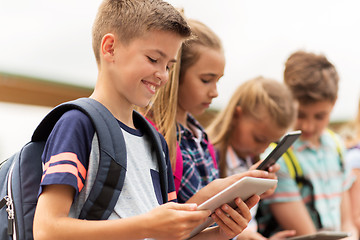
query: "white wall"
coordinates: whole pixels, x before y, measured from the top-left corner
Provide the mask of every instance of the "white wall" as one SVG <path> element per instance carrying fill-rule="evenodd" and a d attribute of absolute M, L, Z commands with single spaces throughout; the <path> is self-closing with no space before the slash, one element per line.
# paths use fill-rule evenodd
<path fill-rule="evenodd" d="M 339 97 L 332 116 L 332 120 L 345 120 L 354 118 L 360 93 L 360 79 L 359 75 L 360 57 L 360 1 L 356 0 L 196 0 L 167 0 L 175 6 L 184 8 L 186 16 L 200 20 L 212 28 L 223 39 L 227 63 L 224 76 L 219 83 L 219 97 L 213 102 L 213 107 L 221 108 L 226 104 L 236 86 L 253 77 L 261 75 L 282 81 L 283 66 L 286 59 L 293 51 L 301 49 L 325 54 L 337 67 L 341 78 Z M 96 80 L 97 70 L 91 47 L 91 27 L 101 0 L 54 0 L 50 1 L 38 0 L 0 0 L 0 71 L 33 76 L 78 84 L 93 87 Z"/>
<path fill-rule="evenodd" d="M 360 1 L 356 0 L 202 0 L 167 0 L 176 7 L 184 7 L 186 16 L 200 20 L 212 28 L 223 39 L 227 63 L 224 76 L 218 84 L 219 96 L 213 103 L 213 107 L 220 108 L 226 104 L 236 86 L 248 79 L 260 75 L 282 81 L 283 64 L 290 53 L 299 49 L 323 53 L 337 66 L 341 78 L 339 96 L 331 120 L 345 120 L 354 118 L 357 110 L 358 100 L 360 96 L 360 77 L 359 73 L 360 61 Z M 96 66 L 91 47 L 91 28 L 100 0 L 55 0 L 51 1 L 37 0 L 0 0 L 0 71 L 51 79 L 87 86 L 94 86 L 97 73 Z M 0 103 L 0 160 L 15 151 L 30 139 L 32 131 L 48 109 Z"/>
<path fill-rule="evenodd" d="M 46 115 L 50 108 L 27 105 L 16 104 L 0 102 L 0 162 L 4 160 L 10 156 L 14 153 L 20 150 L 23 145 L 30 141 L 33 132 L 40 121 Z"/>

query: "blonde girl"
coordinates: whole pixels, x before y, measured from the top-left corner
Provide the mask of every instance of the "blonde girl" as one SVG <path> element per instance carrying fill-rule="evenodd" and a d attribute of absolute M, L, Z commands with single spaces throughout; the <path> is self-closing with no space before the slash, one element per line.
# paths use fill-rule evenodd
<path fill-rule="evenodd" d="M 291 93 L 285 85 L 275 80 L 262 77 L 257 77 L 246 82 L 239 86 L 232 96 L 228 104 L 217 116 L 207 129 L 209 135 L 211 140 L 218 152 L 221 176 L 224 177 L 233 174 L 236 169 L 228 166 L 226 159 L 229 149 L 247 164 L 246 161 L 250 161 L 250 165 L 254 164 L 260 154 L 268 147 L 270 143 L 276 141 L 289 129 L 295 118 L 296 114 L 295 105 Z"/>
<path fill-rule="evenodd" d="M 290 127 L 295 119 L 296 113 L 296 108 L 290 90 L 283 84 L 275 80 L 262 77 L 258 77 L 247 81 L 238 87 L 232 96 L 228 104 L 217 116 L 207 129 L 209 136 L 217 151 L 219 159 L 220 173 L 221 177 L 224 177 L 249 170 L 258 160 L 261 153 L 268 147 L 270 143 L 279 140 Z M 265 239 L 257 231 L 257 224 L 255 220 L 252 220 L 247 229 L 239 237 L 239 239 Z M 286 231 L 273 236 L 272 239 L 280 239 L 286 236 L 290 236 L 295 233 L 291 231 Z M 257 208 L 253 208 L 252 213 L 254 217 Z"/>
<path fill-rule="evenodd" d="M 208 108 L 213 98 L 217 96 L 216 84 L 223 74 L 225 62 L 221 41 L 207 26 L 196 20 L 187 20 L 194 36 L 181 47 L 176 64 L 170 72 L 171 80 L 161 89 L 149 107 L 146 115 L 164 136 L 167 141 L 174 174 L 175 186 L 177 190 L 177 198 L 180 203 L 188 202 L 202 203 L 210 197 L 244 176 L 263 177 L 275 177 L 263 171 L 254 171 L 241 174 L 225 179 L 213 181 L 218 178 L 215 155 L 211 149 L 211 145 L 208 141 L 207 136 L 200 124 L 190 114 L 201 114 Z M 220 235 L 224 238 L 228 239 L 235 236 L 243 230 L 252 217 L 249 210 L 258 200 L 258 196 L 254 196 L 245 203 L 240 199 L 236 199 L 238 209 L 236 210 L 225 204 L 211 216 L 220 227 Z M 197 156 L 196 162 L 193 157 L 192 152 Z M 186 148 L 190 146 L 192 149 Z"/>

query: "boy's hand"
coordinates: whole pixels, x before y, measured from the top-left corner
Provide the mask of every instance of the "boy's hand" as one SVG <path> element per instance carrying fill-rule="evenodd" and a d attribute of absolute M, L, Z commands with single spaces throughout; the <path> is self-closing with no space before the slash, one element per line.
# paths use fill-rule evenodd
<path fill-rule="evenodd" d="M 210 215 L 213 219 L 218 225 L 220 228 L 220 235 L 227 238 L 225 239 L 229 239 L 234 237 L 241 233 L 247 226 L 252 217 L 250 211 L 251 208 L 256 205 L 260 198 L 258 195 L 254 195 L 244 202 L 239 198 L 235 199 L 235 202 L 238 208 L 234 209 L 229 206 L 230 205 L 225 204 L 221 206 L 221 208 L 216 209 L 214 214 Z"/>
<path fill-rule="evenodd" d="M 286 240 L 286 239 L 295 235 L 295 231 L 293 230 L 289 230 L 281 231 L 273 235 L 272 237 L 268 238 L 265 237 L 260 234 L 261 233 L 250 231 L 252 230 L 247 230 L 245 231 L 244 231 L 239 235 L 237 237 L 238 240 L 268 240 Z"/>
<path fill-rule="evenodd" d="M 192 230 L 199 225 L 205 221 L 211 212 L 207 210 L 197 211 L 197 204 L 188 204 L 166 203 L 152 210 L 148 214 L 148 223 L 147 228 L 148 236 L 155 238 L 159 240 L 171 239 L 172 240 L 185 239 L 189 237 Z"/>
<path fill-rule="evenodd" d="M 290 237 L 291 237 L 295 236 L 296 232 L 295 230 L 286 230 L 278 232 L 270 237 L 269 240 L 284 240 Z"/>
<path fill-rule="evenodd" d="M 252 231 L 253 230 L 246 230 L 241 233 L 241 234 L 236 237 L 237 240 L 266 240 L 268 239 L 260 234 L 260 233 Z"/>
<path fill-rule="evenodd" d="M 273 164 L 275 165 L 270 166 L 266 172 L 268 172 L 269 173 L 267 177 L 265 178 L 273 179 L 277 179 L 277 175 L 276 174 L 280 169 L 280 165 L 277 163 Z M 260 195 L 261 199 L 266 198 L 273 194 L 277 186 L 276 184 L 274 187 L 268 190 L 262 194 Z M 255 170 L 262 161 L 259 161 L 252 166 L 251 166 L 250 170 Z"/>

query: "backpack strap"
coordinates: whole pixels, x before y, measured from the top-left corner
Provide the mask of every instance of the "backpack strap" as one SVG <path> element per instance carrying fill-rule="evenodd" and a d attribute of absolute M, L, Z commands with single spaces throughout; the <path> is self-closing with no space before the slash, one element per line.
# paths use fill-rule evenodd
<path fill-rule="evenodd" d="M 139 113 L 136 111 L 134 111 L 133 114 L 134 125 L 144 131 L 150 138 L 150 140 L 153 144 L 152 145 L 156 153 L 157 158 L 159 167 L 160 178 L 162 197 L 163 197 L 163 201 L 165 204 L 168 200 L 168 184 L 167 167 L 164 155 L 164 153 L 162 145 L 160 138 L 159 133 L 151 123 L 144 117 Z"/>
<path fill-rule="evenodd" d="M 209 140 L 207 143 L 209 151 L 210 154 L 213 160 L 214 167 L 217 169 L 218 169 L 218 165 L 217 164 L 215 151 L 214 147 Z"/>
<path fill-rule="evenodd" d="M 318 212 L 315 207 L 315 199 L 313 186 L 311 182 L 305 178 L 301 167 L 298 160 L 295 155 L 291 147 L 282 155 L 282 157 L 287 167 L 291 178 L 295 180 L 300 190 L 305 186 L 309 187 L 311 194 L 311 200 L 308 205 L 312 212 L 315 216 L 317 220 L 318 228 L 322 228 L 322 224 L 320 216 Z M 327 129 L 326 131 L 330 134 L 336 145 L 336 149 L 339 155 L 340 163 L 341 168 L 343 169 L 343 155 L 341 149 L 341 145 L 338 139 L 333 131 Z M 264 232 L 264 236 L 268 236 L 271 232 L 278 225 L 276 220 L 273 216 L 269 222 L 269 224 L 265 227 Z M 270 146 L 275 148 L 277 144 L 275 143 L 271 143 Z"/>
<path fill-rule="evenodd" d="M 176 164 L 174 172 L 173 171 L 174 176 L 174 180 L 176 193 L 178 193 L 181 183 L 182 176 L 183 172 L 183 160 L 181 150 L 179 145 L 177 141 L 176 146 Z"/>
<path fill-rule="evenodd" d="M 289 171 L 290 176 L 295 180 L 300 190 L 305 186 L 309 187 L 310 188 L 311 196 L 311 200 L 308 206 L 311 209 L 317 220 L 318 228 L 322 228 L 322 224 L 320 216 L 318 212 L 315 207 L 315 200 L 313 184 L 309 180 L 305 178 L 301 167 L 299 162 L 294 153 L 292 149 L 292 147 L 290 147 L 282 156 L 287 167 Z"/>
<path fill-rule="evenodd" d="M 116 203 L 124 183 L 126 171 L 126 147 L 122 133 L 116 120 L 108 109 L 94 99 L 86 98 L 82 98 L 73 101 L 64 103 L 56 107 L 47 115 L 36 129 L 32 137 L 32 141 L 46 141 L 49 134 L 59 118 L 67 111 L 74 109 L 79 110 L 87 115 L 93 124 L 99 139 L 99 144 L 100 160 L 96 179 L 88 197 L 79 216 L 80 219 L 107 219 L 110 215 Z"/>
<path fill-rule="evenodd" d="M 325 130 L 330 134 L 330 135 L 334 141 L 336 145 L 336 149 L 340 159 L 340 165 L 343 172 L 344 170 L 344 158 L 340 142 L 336 135 L 332 130 L 328 129 Z"/>
<path fill-rule="evenodd" d="M 291 178 L 296 179 L 301 179 L 303 176 L 303 172 L 301 167 L 291 147 L 282 155 L 282 156 L 287 167 L 289 171 Z M 300 189 L 302 187 L 302 183 L 299 181 L 297 181 L 297 183 Z M 270 147 L 271 146 L 275 148 L 277 144 L 275 143 L 271 143 Z"/>
<path fill-rule="evenodd" d="M 181 183 L 181 181 L 183 173 L 183 159 L 180 147 L 177 141 L 176 156 L 176 164 L 174 172 L 173 171 L 174 176 L 174 180 L 176 193 L 178 193 Z M 217 170 L 218 168 L 216 158 L 216 156 L 214 148 L 210 141 L 206 141 L 211 158 L 212 156 L 214 166 Z"/>

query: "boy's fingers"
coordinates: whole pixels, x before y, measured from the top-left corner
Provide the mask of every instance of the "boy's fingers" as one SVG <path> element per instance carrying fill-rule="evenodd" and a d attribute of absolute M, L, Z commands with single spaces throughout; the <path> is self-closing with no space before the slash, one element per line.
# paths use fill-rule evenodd
<path fill-rule="evenodd" d="M 268 178 L 269 173 L 268 171 L 258 170 L 252 170 L 245 172 L 244 175 L 247 176 L 251 177 L 264 178 Z"/>
<path fill-rule="evenodd" d="M 197 208 L 197 204 L 195 203 L 182 204 L 176 203 L 167 203 L 162 206 L 164 206 L 170 209 L 178 210 L 189 211 L 195 211 Z"/>
<path fill-rule="evenodd" d="M 254 195 L 252 196 L 248 199 L 245 202 L 245 203 L 248 207 L 250 209 L 253 207 L 259 202 L 260 198 L 258 195 Z"/>
<path fill-rule="evenodd" d="M 264 178 L 268 178 L 269 174 L 269 172 L 261 170 L 250 170 L 242 173 L 234 174 L 224 179 L 228 180 L 227 181 L 227 184 L 230 185 L 241 179 L 245 177 L 251 177 Z"/>
<path fill-rule="evenodd" d="M 185 214 L 186 218 L 192 219 L 194 221 L 201 221 L 205 219 L 211 214 L 211 211 L 209 210 L 197 210 L 197 204 L 193 203 L 186 204 L 172 203 L 167 203 L 163 205 L 161 205 L 169 209 L 180 211 L 186 211 L 181 214 Z"/>
<path fill-rule="evenodd" d="M 236 210 L 232 208 L 229 205 L 225 204 L 214 212 L 216 213 L 212 215 L 212 219 L 218 224 L 225 233 L 225 234 L 229 236 L 233 236 L 238 234 L 244 230 L 247 226 L 249 221 L 250 220 L 246 218 L 250 218 L 251 216 L 250 212 L 248 210 L 244 212 L 249 212 L 249 214 L 244 214 L 246 215 L 250 215 L 246 217 L 243 216 L 242 209 L 241 211 L 238 207 Z M 240 208 L 243 209 L 247 209 L 246 203 L 240 202 L 244 205 Z"/>
<path fill-rule="evenodd" d="M 275 164 L 269 167 L 268 171 L 272 173 L 275 173 L 279 171 L 280 169 L 280 165 L 277 163 L 275 163 Z"/>
<path fill-rule="evenodd" d="M 226 235 L 232 235 L 232 231 L 224 222 L 219 216 L 216 212 L 210 216 L 212 217 L 212 218 L 214 222 L 216 222 L 218 226 L 223 230 L 221 231 L 224 231 Z"/>

